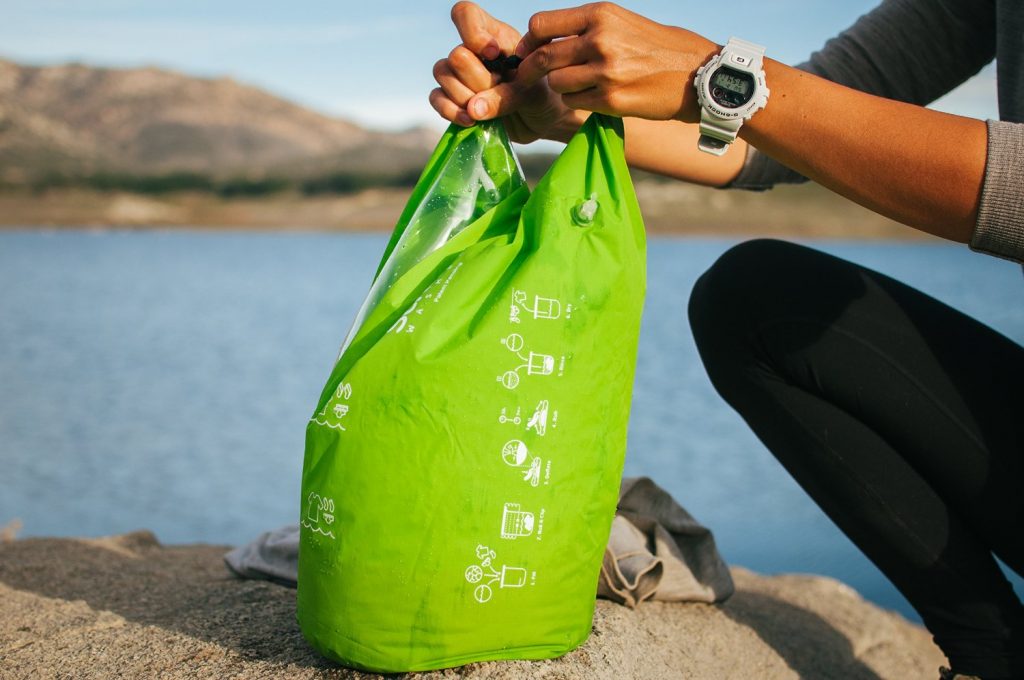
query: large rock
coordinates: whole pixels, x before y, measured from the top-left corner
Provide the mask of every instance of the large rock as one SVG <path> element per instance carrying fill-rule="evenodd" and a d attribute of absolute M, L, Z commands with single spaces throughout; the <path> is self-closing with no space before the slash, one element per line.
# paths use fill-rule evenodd
<path fill-rule="evenodd" d="M 379 678 L 339 668 L 322 659 L 304 643 L 294 618 L 294 591 L 270 583 L 238 580 L 229 575 L 222 563 L 223 547 L 201 545 L 164 547 L 148 531 L 101 539 L 26 539 L 0 544 L 0 676 L 4 678 Z M 944 659 L 923 629 L 868 603 L 849 587 L 828 578 L 792 575 L 765 578 L 736 568 L 737 594 L 723 606 L 646 603 L 635 611 L 599 600 L 591 638 L 584 646 L 563 658 L 545 662 L 504 662 L 484 663 L 418 676 L 423 678 L 556 679 L 698 678 L 703 679 L 934 680 Z"/>

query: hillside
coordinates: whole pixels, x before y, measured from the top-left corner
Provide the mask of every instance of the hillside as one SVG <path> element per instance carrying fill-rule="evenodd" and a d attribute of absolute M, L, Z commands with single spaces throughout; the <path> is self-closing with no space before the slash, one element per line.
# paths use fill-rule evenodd
<path fill-rule="evenodd" d="M 78 64 L 36 67 L 0 60 L 0 181 L 17 184 L 48 174 L 80 175 L 102 171 L 147 174 L 189 171 L 214 176 L 258 176 L 286 171 L 289 175 L 340 170 L 396 171 L 421 165 L 435 142 L 437 131 L 418 129 L 396 134 L 370 131 L 343 120 L 320 114 L 254 87 L 226 78 L 199 78 L 157 68 L 121 69 L 99 68 Z"/>
<path fill-rule="evenodd" d="M 384 230 L 392 228 L 419 173 L 440 135 L 438 129 L 418 128 L 399 133 L 375 131 L 313 111 L 262 90 L 227 78 L 200 78 L 157 68 L 115 69 L 82 65 L 26 66 L 0 59 L 0 227 L 63 226 L 178 226 Z M 647 173 L 633 173 L 648 231 L 735 237 L 748 234 L 854 238 L 924 238 L 919 232 L 903 227 L 816 186 L 784 187 L 765 193 L 727 192 L 655 179 Z M 521 161 L 529 179 L 538 180 L 554 157 L 549 154 L 522 154 Z"/>

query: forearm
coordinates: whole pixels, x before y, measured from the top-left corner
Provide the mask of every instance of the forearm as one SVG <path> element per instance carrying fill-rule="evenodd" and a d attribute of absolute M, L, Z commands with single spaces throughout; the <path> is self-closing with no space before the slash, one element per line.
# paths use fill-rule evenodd
<path fill-rule="evenodd" d="M 988 133 L 985 124 L 861 92 L 768 59 L 764 65 L 772 94 L 768 104 L 741 128 L 740 138 L 783 165 L 875 211 L 927 232 L 968 243 L 978 219 L 980 195 L 986 169 Z M 733 147 L 720 164 L 699 155 L 694 137 L 700 111 L 693 76 L 722 47 L 691 31 L 657 23 L 610 3 L 595 3 L 576 8 L 537 13 L 530 20 L 530 28 L 514 50 L 522 59 L 513 79 L 468 97 L 465 109 L 481 121 L 514 109 L 520 102 L 532 102 L 530 113 L 547 127 L 551 120 L 576 120 L 564 111 L 593 111 L 650 121 L 675 120 L 687 124 L 633 121 L 627 124 L 627 157 L 635 166 L 687 180 L 722 186 L 736 176 L 747 154 Z M 942 28 L 942 35 L 966 37 L 991 33 L 983 20 L 976 31 L 954 30 L 975 14 L 968 10 L 951 15 L 948 7 L 921 3 L 910 5 L 892 0 L 872 20 L 879 31 L 855 31 L 846 37 L 849 49 L 836 48 L 843 54 L 894 42 L 886 12 L 907 12 L 918 24 Z M 913 50 L 889 55 L 905 66 L 884 80 L 898 88 L 932 80 L 917 61 L 930 58 L 927 51 Z M 833 71 L 855 60 L 835 58 Z M 982 63 L 988 53 L 986 46 L 971 63 Z M 874 67 L 870 58 L 850 73 Z M 926 17 L 915 10 L 918 5 L 931 8 Z M 520 118 L 528 123 L 525 103 Z M 936 89 L 921 91 L 922 99 Z"/>
<path fill-rule="evenodd" d="M 625 118 L 625 148 L 627 161 L 632 167 L 681 180 L 704 185 L 721 187 L 730 183 L 740 171 L 746 151 L 746 143 L 739 139 L 728 154 L 718 157 L 699 151 L 697 147 L 699 132 L 696 125 L 672 121 L 656 121 L 637 118 Z"/>
<path fill-rule="evenodd" d="M 936 235 L 961 242 L 969 242 L 977 219 L 979 198 L 985 170 L 987 133 L 984 123 L 878 97 L 853 90 L 768 59 L 764 66 L 772 94 L 768 106 L 744 125 L 739 135 L 759 150 L 809 178 L 866 207 L 901 222 Z"/>

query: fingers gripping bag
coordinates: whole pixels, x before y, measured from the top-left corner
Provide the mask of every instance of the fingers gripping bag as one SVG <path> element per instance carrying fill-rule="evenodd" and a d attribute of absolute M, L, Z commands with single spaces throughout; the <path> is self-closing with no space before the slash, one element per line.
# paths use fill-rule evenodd
<path fill-rule="evenodd" d="M 380 672 L 428 670 L 486 660 L 553 658 L 579 646 L 590 633 L 600 566 L 615 510 L 623 463 L 645 280 L 645 239 L 640 213 L 624 157 L 622 120 L 595 114 L 580 129 L 531 195 L 500 121 L 448 129 L 432 156 L 390 240 L 369 293 L 344 344 L 307 429 L 303 477 L 297 619 L 306 638 L 320 653 L 345 665 Z"/>

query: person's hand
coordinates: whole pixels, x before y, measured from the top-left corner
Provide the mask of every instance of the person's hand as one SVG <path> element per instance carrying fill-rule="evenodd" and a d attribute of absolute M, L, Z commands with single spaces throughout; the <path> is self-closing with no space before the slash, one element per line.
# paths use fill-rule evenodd
<path fill-rule="evenodd" d="M 690 31 L 660 24 L 611 3 L 600 2 L 576 8 L 536 13 L 529 21 L 529 30 L 516 48 L 516 55 L 524 58 L 517 71 L 516 79 L 518 88 L 526 88 L 546 77 L 548 86 L 561 95 L 565 106 L 577 109 L 657 120 L 675 119 L 690 123 L 699 121 L 699 112 L 693 80 L 697 69 L 720 50 L 718 45 Z M 483 92 L 468 103 L 473 108 L 477 99 L 491 96 L 504 86 L 500 85 L 490 92 Z M 503 109 L 500 105 L 494 115 L 500 115 Z"/>
<path fill-rule="evenodd" d="M 439 86 L 430 93 L 430 103 L 443 118 L 463 126 L 473 125 L 476 121 L 505 116 L 505 125 L 511 140 L 526 143 L 542 138 L 566 141 L 582 123 L 586 114 L 567 108 L 559 94 L 550 89 L 542 74 L 521 85 L 516 78 L 501 84 L 499 75 L 489 72 L 480 59 L 493 59 L 501 55 L 511 55 L 520 41 L 521 34 L 509 25 L 495 19 L 473 3 L 457 2 L 450 13 L 463 43 L 452 50 L 448 57 L 435 63 L 433 74 Z"/>

